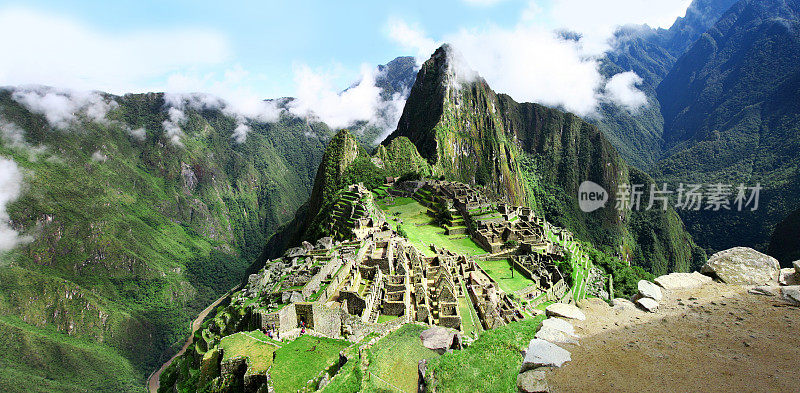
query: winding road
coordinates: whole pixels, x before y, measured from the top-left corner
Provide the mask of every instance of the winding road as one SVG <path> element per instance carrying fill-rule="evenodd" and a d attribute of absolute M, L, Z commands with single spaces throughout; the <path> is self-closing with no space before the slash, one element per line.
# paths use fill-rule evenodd
<path fill-rule="evenodd" d="M 219 298 L 205 309 L 192 321 L 191 328 L 191 332 L 187 340 L 179 352 L 178 352 L 158 369 L 149 376 L 147 383 L 148 391 L 151 393 L 157 393 L 160 381 L 159 380 L 162 373 L 175 359 L 183 354 L 193 342 L 194 333 L 201 327 L 202 323 L 208 314 L 226 298 L 240 288 L 237 286 Z"/>

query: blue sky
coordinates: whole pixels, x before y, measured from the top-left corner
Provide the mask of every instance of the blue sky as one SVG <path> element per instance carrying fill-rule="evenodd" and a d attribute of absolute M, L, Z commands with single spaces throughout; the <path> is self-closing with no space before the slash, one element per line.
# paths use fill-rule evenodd
<path fill-rule="evenodd" d="M 609 38 L 620 24 L 641 24 L 666 27 L 685 12 L 690 0 L 465 0 L 384 2 L 378 1 L 247 1 L 220 3 L 189 1 L 62 1 L 0 2 L 0 86 L 36 84 L 68 89 L 105 91 L 115 93 L 158 91 L 180 94 L 199 92 L 222 98 L 230 109 L 246 117 L 258 115 L 261 99 L 285 96 L 298 97 L 296 115 L 313 112 L 323 120 L 339 126 L 355 120 L 373 120 L 368 115 L 388 103 L 380 102 L 374 84 L 374 67 L 402 55 L 414 55 L 421 63 L 442 42 L 451 42 L 462 53 L 465 65 L 480 73 L 492 87 L 517 99 L 562 107 L 581 115 L 590 115 L 602 100 L 613 100 L 635 110 L 646 102 L 636 87 L 641 78 L 629 71 L 607 79 L 598 72 L 598 59 L 610 46 Z M 554 29 L 569 29 L 583 34 L 581 42 L 566 42 L 555 36 Z M 359 89 L 342 96 L 341 90 L 360 80 Z M 389 104 L 402 110 L 402 96 Z"/>
<path fill-rule="evenodd" d="M 217 65 L 207 69 L 221 71 L 234 64 L 250 71 L 265 74 L 268 78 L 260 89 L 266 96 L 293 94 L 292 67 L 298 63 L 306 64 L 313 68 L 338 68 L 339 85 L 345 87 L 358 76 L 361 63 L 381 64 L 407 52 L 386 35 L 386 23 L 391 18 L 400 18 L 426 27 L 426 31 L 435 36 L 460 29 L 492 23 L 503 25 L 512 25 L 526 4 L 520 1 L 507 1 L 491 6 L 471 5 L 460 0 L 387 2 L 375 1 L 234 1 L 222 7 L 219 2 L 177 1 L 51 1 L 29 0 L 24 2 L 4 2 L 3 6 L 13 6 L 70 19 L 103 34 L 119 34 L 156 29 L 198 28 L 219 34 L 227 41 L 230 54 Z"/>

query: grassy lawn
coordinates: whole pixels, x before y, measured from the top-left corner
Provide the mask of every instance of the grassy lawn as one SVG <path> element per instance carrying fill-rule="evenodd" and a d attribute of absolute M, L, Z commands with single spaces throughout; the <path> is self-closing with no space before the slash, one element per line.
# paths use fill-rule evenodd
<path fill-rule="evenodd" d="M 472 306 L 471 300 L 467 297 L 463 297 L 458 299 L 459 310 L 462 318 L 462 328 L 465 334 L 474 337 L 477 332 L 480 331 L 480 322 L 477 318 L 477 315 Z"/>
<path fill-rule="evenodd" d="M 396 331 L 383 338 L 370 349 L 370 365 L 368 371 L 384 380 L 384 382 L 374 377 L 370 380 L 370 384 L 381 390 L 395 390 L 386 385 L 386 381 L 405 392 L 412 393 L 417 392 L 418 374 L 418 362 L 423 359 L 434 358 L 438 356 L 435 352 L 424 347 L 418 335 L 428 327 L 413 324 L 406 324 Z"/>
<path fill-rule="evenodd" d="M 340 351 L 350 345 L 348 341 L 316 337 L 308 335 L 304 335 L 276 350 L 276 356 L 275 363 L 270 374 L 274 382 L 275 393 L 295 392 L 306 386 L 307 382 L 317 377 L 318 373 L 337 361 Z"/>
<path fill-rule="evenodd" d="M 477 260 L 478 265 L 482 268 L 495 280 L 499 283 L 501 289 L 507 293 L 511 293 L 534 284 L 534 282 L 524 276 L 516 268 L 512 279 L 512 273 L 510 269 L 510 264 L 508 260 L 486 261 Z"/>
<path fill-rule="evenodd" d="M 380 314 L 377 321 L 378 323 L 382 323 L 390 321 L 395 320 L 400 317 L 397 316 L 389 315 Z"/>
<path fill-rule="evenodd" d="M 223 350 L 223 361 L 238 356 L 243 356 L 249 359 L 249 368 L 252 368 L 251 373 L 263 373 L 267 371 L 273 363 L 272 356 L 278 347 L 267 342 L 267 338 L 259 331 L 252 332 L 241 332 L 222 338 L 220 345 Z"/>
<path fill-rule="evenodd" d="M 450 236 L 444 235 L 444 228 L 433 225 L 417 225 L 430 223 L 433 219 L 426 214 L 428 209 L 411 198 L 396 198 L 394 204 L 388 205 L 379 202 L 377 206 L 387 214 L 387 219 L 393 229 L 397 231 L 397 226 L 401 225 L 406 232 L 411 243 L 426 255 L 431 256 L 435 255 L 429 248 L 431 243 L 458 253 L 470 255 L 481 255 L 487 253 L 468 237 L 458 239 L 464 235 Z M 402 221 L 402 225 L 394 220 L 395 213 L 399 213 L 399 217 Z"/>
<path fill-rule="evenodd" d="M 517 392 L 516 380 L 523 358 L 519 350 L 525 348 L 533 337 L 544 316 L 538 316 L 534 318 L 516 322 L 484 332 L 472 345 L 460 351 L 455 351 L 431 360 L 428 367 L 434 372 L 436 381 L 433 387 L 437 392 Z"/>

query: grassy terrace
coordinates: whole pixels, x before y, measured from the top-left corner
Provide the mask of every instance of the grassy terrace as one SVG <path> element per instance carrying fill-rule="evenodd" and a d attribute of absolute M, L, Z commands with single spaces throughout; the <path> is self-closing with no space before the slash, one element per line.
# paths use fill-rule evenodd
<path fill-rule="evenodd" d="M 525 277 L 518 269 L 514 269 L 513 278 L 512 275 L 510 260 L 504 259 L 505 260 L 487 261 L 477 260 L 478 265 L 497 282 L 502 290 L 509 294 L 535 284 L 533 281 Z"/>
<path fill-rule="evenodd" d="M 513 323 L 484 332 L 472 345 L 460 351 L 455 351 L 433 359 L 429 363 L 429 369 L 435 374 L 435 382 L 432 388 L 439 392 L 517 392 L 516 380 L 523 358 L 520 353 L 520 349 L 526 348 L 545 316 L 536 317 Z"/>
<path fill-rule="evenodd" d="M 239 356 L 243 356 L 249 359 L 249 363 L 248 367 L 252 369 L 251 373 L 266 373 L 273 364 L 272 357 L 278 346 L 270 343 L 268 337 L 259 331 L 241 332 L 228 336 L 222 338 L 220 345 L 223 350 L 223 361 Z"/>
<path fill-rule="evenodd" d="M 426 255 L 431 256 L 435 255 L 430 249 L 430 244 L 432 243 L 455 252 L 470 255 L 481 255 L 487 253 L 468 237 L 461 235 L 448 236 L 444 234 L 444 229 L 431 223 L 432 219 L 427 213 L 428 209 L 411 198 L 395 198 L 394 204 L 386 204 L 382 201 L 378 201 L 377 205 L 387 216 L 388 221 L 395 231 L 400 224 L 407 234 L 409 241 Z M 395 217 L 402 220 L 402 224 L 394 220 Z M 400 215 L 395 216 L 396 212 Z"/>
<path fill-rule="evenodd" d="M 396 331 L 390 334 L 373 345 L 369 354 L 370 364 L 367 371 L 371 374 L 368 383 L 377 391 L 401 391 L 411 393 L 417 392 L 418 376 L 418 362 L 423 359 L 434 358 L 438 356 L 435 352 L 424 347 L 420 342 L 419 334 L 428 327 L 412 324 L 406 324 Z"/>
<path fill-rule="evenodd" d="M 308 335 L 304 335 L 286 344 L 276 350 L 276 357 L 274 366 L 270 373 L 274 381 L 274 388 L 276 393 L 295 392 L 305 387 L 308 381 L 314 379 L 322 371 L 337 361 L 339 356 L 339 352 L 350 345 L 348 341 L 316 337 Z"/>

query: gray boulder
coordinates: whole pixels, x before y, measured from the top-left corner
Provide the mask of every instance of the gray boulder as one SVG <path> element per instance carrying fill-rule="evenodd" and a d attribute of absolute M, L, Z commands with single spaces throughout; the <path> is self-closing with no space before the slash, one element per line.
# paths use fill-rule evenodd
<path fill-rule="evenodd" d="M 574 328 L 572 324 L 562 319 L 556 318 L 548 318 L 542 322 L 542 327 L 546 327 L 555 329 L 570 335 L 575 335 Z"/>
<path fill-rule="evenodd" d="M 793 262 L 793 266 L 795 270 L 796 274 L 800 275 L 800 260 Z"/>
<path fill-rule="evenodd" d="M 737 247 L 722 251 L 713 255 L 702 268 L 701 273 L 718 277 L 722 281 L 729 284 L 748 285 L 762 285 L 777 281 L 779 277 L 779 272 L 780 268 L 779 263 L 776 259 L 752 249 L 744 247 Z"/>
<path fill-rule="evenodd" d="M 542 326 L 539 330 L 535 335 L 535 338 L 558 344 L 577 344 L 578 342 L 577 337 L 574 336 L 552 327 Z"/>
<path fill-rule="evenodd" d="M 439 326 L 434 326 L 421 332 L 420 337 L 423 345 L 427 348 L 435 351 L 441 355 L 451 349 L 456 349 L 460 347 L 460 335 L 454 330 Z"/>
<path fill-rule="evenodd" d="M 316 245 L 317 248 L 329 250 L 329 249 L 333 248 L 334 243 L 332 237 L 324 237 L 319 239 L 318 238 Z"/>
<path fill-rule="evenodd" d="M 517 384 L 518 392 L 523 393 L 542 393 L 550 391 L 546 380 L 546 373 L 542 370 L 530 370 L 519 374 L 517 378 Z"/>
<path fill-rule="evenodd" d="M 796 285 L 800 285 L 800 274 L 797 274 L 793 268 L 785 268 L 780 270 L 779 283 L 780 285 L 789 286 Z"/>
<path fill-rule="evenodd" d="M 587 318 L 584 313 L 574 305 L 562 303 L 555 303 L 546 307 L 545 311 L 547 316 L 551 317 L 553 316 L 579 320 L 583 321 Z"/>
<path fill-rule="evenodd" d="M 778 296 L 780 290 L 778 286 L 773 286 L 766 285 L 762 286 L 757 286 L 748 290 L 748 293 L 759 295 L 770 296 Z"/>
<path fill-rule="evenodd" d="M 627 299 L 621 298 L 616 298 L 611 301 L 612 308 L 618 311 L 633 310 L 637 308 L 634 303 Z"/>
<path fill-rule="evenodd" d="M 662 293 L 660 287 L 653 283 L 646 280 L 640 280 L 637 285 L 638 293 L 643 297 L 650 298 L 659 301 L 663 298 Z"/>
<path fill-rule="evenodd" d="M 300 292 L 292 291 L 286 291 L 281 294 L 281 302 L 285 304 L 286 303 L 292 303 L 301 302 L 305 300 L 304 296 Z"/>
<path fill-rule="evenodd" d="M 656 284 L 667 290 L 681 290 L 698 288 L 702 286 L 713 282 L 712 278 L 698 272 L 694 272 L 690 273 L 672 273 L 658 277 L 654 280 Z"/>
<path fill-rule="evenodd" d="M 650 298 L 643 297 L 637 300 L 636 301 L 637 306 L 638 305 L 645 310 L 649 312 L 655 312 L 658 308 L 659 305 L 658 302 L 651 298 Z"/>
<path fill-rule="evenodd" d="M 560 367 L 566 362 L 571 361 L 571 354 L 566 350 L 556 345 L 544 340 L 534 338 L 530 342 L 525 355 L 520 373 L 540 367 Z"/>
<path fill-rule="evenodd" d="M 781 298 L 788 303 L 796 306 L 800 306 L 800 284 L 795 286 L 787 286 L 781 287 Z"/>

